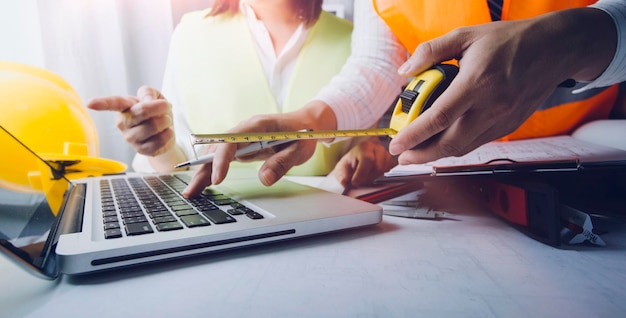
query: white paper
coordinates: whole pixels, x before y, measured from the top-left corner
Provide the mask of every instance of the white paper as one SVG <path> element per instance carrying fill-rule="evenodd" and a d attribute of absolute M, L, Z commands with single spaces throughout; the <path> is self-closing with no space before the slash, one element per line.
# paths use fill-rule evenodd
<path fill-rule="evenodd" d="M 444 158 L 424 164 L 398 165 L 385 173 L 386 177 L 398 176 L 432 174 L 435 166 L 457 166 L 486 164 L 495 160 L 509 160 L 513 162 L 551 161 L 562 160 L 573 160 L 577 159 L 582 163 L 597 162 L 617 160 L 626 160 L 626 151 L 576 139 L 568 135 L 521 140 L 502 142 L 490 142 L 461 157 L 450 157 Z"/>

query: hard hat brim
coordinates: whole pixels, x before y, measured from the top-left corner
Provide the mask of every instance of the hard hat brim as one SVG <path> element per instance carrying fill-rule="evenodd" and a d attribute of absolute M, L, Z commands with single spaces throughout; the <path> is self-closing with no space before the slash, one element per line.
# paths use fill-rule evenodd
<path fill-rule="evenodd" d="M 87 177 L 98 176 L 106 174 L 116 174 L 124 172 L 127 168 L 126 164 L 110 159 L 87 156 L 43 153 L 38 155 L 53 166 L 64 166 L 64 174 L 67 179 L 75 179 Z"/>

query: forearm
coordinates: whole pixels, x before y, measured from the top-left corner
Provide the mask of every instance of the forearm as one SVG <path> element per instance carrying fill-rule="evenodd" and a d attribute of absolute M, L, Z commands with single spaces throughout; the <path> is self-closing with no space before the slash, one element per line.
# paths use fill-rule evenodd
<path fill-rule="evenodd" d="M 566 32 L 565 41 L 571 41 L 565 47 L 566 52 L 563 52 L 562 64 L 567 65 L 572 72 L 569 76 L 578 81 L 591 81 L 599 77 L 609 65 L 615 53 L 617 44 L 616 41 L 617 36 L 615 26 L 611 18 L 604 12 L 600 10 L 592 8 L 581 8 L 558 12 L 553 14 L 557 19 L 555 24 L 552 20 L 545 22 L 565 28 Z"/>

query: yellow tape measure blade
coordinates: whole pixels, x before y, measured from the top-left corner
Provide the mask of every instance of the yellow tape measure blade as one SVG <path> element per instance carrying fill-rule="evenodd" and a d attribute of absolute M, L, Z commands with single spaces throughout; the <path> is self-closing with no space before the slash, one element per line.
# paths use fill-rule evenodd
<path fill-rule="evenodd" d="M 306 131 L 280 132 L 235 133 L 219 134 L 196 134 L 192 135 L 192 142 L 194 145 L 199 144 L 229 143 L 241 143 L 258 142 L 278 140 L 296 140 L 319 139 L 331 139 L 345 137 L 376 136 L 392 136 L 398 133 L 394 129 L 388 128 L 377 128 L 373 129 L 351 130 Z"/>

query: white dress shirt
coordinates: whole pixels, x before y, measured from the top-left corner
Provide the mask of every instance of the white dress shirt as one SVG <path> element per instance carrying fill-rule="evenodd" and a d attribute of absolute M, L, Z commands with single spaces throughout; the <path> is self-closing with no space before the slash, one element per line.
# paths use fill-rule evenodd
<path fill-rule="evenodd" d="M 242 2 L 240 8 L 247 20 L 259 59 L 261 63 L 273 95 L 280 110 L 287 93 L 288 85 L 293 74 L 298 55 L 306 40 L 310 29 L 301 24 L 292 35 L 281 52 L 277 55 L 268 31 L 263 22 L 259 20 L 251 7 Z M 177 57 L 172 55 L 171 50 L 165 70 L 161 92 L 172 106 L 176 143 L 183 151 L 187 158 L 195 158 L 196 155 L 190 141 L 191 130 L 189 126 L 179 93 L 174 80 L 176 69 L 172 66 L 176 63 L 168 61 L 176 61 Z M 146 156 L 137 153 L 132 163 L 133 169 L 138 172 L 155 172 Z M 170 46 L 176 46 L 174 37 Z"/>
<path fill-rule="evenodd" d="M 241 5 L 241 10 L 246 17 L 254 41 L 258 56 L 262 65 L 272 93 L 280 110 L 287 93 L 289 83 L 292 76 L 298 55 L 306 40 L 309 30 L 301 23 L 279 54 L 276 54 L 270 35 L 263 21 L 259 20 L 253 10 L 250 6 L 242 2 Z"/>

